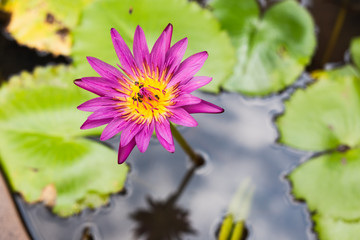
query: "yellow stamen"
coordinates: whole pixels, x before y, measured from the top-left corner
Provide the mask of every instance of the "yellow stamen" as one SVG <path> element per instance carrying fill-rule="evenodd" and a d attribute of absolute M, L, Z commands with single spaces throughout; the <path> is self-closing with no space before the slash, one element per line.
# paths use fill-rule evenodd
<path fill-rule="evenodd" d="M 119 108 L 120 105 L 125 107 L 124 110 L 130 120 L 135 120 L 140 123 L 144 123 L 146 121 L 150 121 L 153 119 L 158 120 L 162 117 L 167 117 L 171 116 L 171 112 L 169 111 L 167 107 L 173 104 L 171 100 L 176 97 L 176 93 L 175 88 L 166 89 L 167 83 L 169 82 L 165 78 L 163 72 L 160 77 L 157 69 L 155 72 L 151 72 L 149 75 L 145 74 L 145 76 L 140 76 L 136 79 L 132 79 L 135 81 L 125 90 L 128 96 L 125 101 L 119 102 Z"/>

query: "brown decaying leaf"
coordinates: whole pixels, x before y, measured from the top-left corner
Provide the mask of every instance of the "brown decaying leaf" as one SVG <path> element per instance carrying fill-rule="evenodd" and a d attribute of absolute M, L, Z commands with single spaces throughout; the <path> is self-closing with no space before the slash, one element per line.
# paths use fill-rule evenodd
<path fill-rule="evenodd" d="M 43 202 L 46 206 L 51 207 L 53 207 L 54 206 L 56 202 L 56 198 L 57 194 L 55 185 L 53 184 L 48 184 L 43 188 L 42 193 L 39 200 Z"/>

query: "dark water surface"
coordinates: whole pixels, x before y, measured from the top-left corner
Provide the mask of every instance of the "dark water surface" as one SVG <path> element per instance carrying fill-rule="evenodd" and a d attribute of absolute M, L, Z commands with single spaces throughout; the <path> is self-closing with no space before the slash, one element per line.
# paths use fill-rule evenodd
<path fill-rule="evenodd" d="M 218 115 L 195 114 L 200 125 L 195 128 L 179 128 L 183 135 L 194 148 L 205 156 L 207 161 L 205 166 L 197 170 L 183 192 L 177 199 L 171 210 L 165 211 L 169 198 L 178 188 L 184 176 L 191 166 L 180 146 L 176 144 L 176 153 L 169 154 L 154 138 L 146 153 L 142 154 L 136 148 L 128 159 L 131 169 L 126 186 L 126 192 L 111 197 L 110 204 L 95 210 L 86 210 L 79 215 L 66 219 L 61 219 L 55 216 L 41 204 L 33 205 L 26 204 L 18 197 L 17 201 L 35 239 L 48 240 L 81 239 L 84 229 L 88 227 L 95 240 L 135 239 L 133 230 L 138 229 L 151 232 L 173 230 L 179 234 L 181 239 L 215 239 L 214 234 L 220 223 L 237 188 L 245 179 L 249 179 L 256 187 L 249 216 L 246 223 L 249 230 L 248 239 L 255 240 L 298 240 L 315 239 L 305 204 L 294 202 L 290 193 L 290 184 L 284 177 L 295 167 L 308 157 L 309 153 L 295 151 L 275 143 L 278 134 L 272 118 L 284 110 L 282 100 L 287 93 L 265 99 L 247 99 L 237 94 L 222 93 L 218 97 L 198 92 L 199 96 L 225 108 L 225 113 Z M 141 220 L 136 221 L 129 217 L 137 212 L 144 222 L 147 217 L 152 225 L 151 229 L 142 228 Z M 171 214 L 180 216 L 184 221 L 177 224 L 173 223 Z M 159 216 L 170 219 L 163 220 L 160 228 L 154 227 Z M 196 233 L 180 235 L 180 231 L 195 230 Z M 150 196 L 156 207 L 151 208 L 147 200 Z M 113 139 L 112 144 L 117 147 L 119 136 Z M 107 159 L 115 164 L 117 159 Z M 163 227 L 167 222 L 170 227 Z"/>

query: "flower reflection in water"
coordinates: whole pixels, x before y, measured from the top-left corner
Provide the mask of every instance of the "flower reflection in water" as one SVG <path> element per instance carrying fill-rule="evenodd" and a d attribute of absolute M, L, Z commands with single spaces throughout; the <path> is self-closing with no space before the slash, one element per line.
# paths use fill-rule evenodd
<path fill-rule="evenodd" d="M 164 201 L 155 201 L 150 197 L 146 198 L 149 205 L 149 209 L 140 209 L 130 215 L 131 218 L 138 224 L 134 230 L 135 237 L 145 236 L 145 239 L 150 240 L 164 240 L 183 239 L 181 235 L 188 234 L 196 234 L 196 231 L 192 227 L 188 218 L 189 214 L 187 210 L 183 209 L 176 205 L 176 202 L 189 182 L 198 167 L 195 165 L 188 170 L 176 192 L 172 194 L 169 198 Z"/>
<path fill-rule="evenodd" d="M 162 240 L 183 239 L 181 236 L 184 234 L 195 234 L 195 230 L 191 226 L 188 218 L 189 212 L 172 203 L 172 201 L 155 201 L 148 197 L 147 201 L 150 207 L 149 209 L 140 209 L 131 215 L 131 218 L 137 222 L 138 224 L 135 230 L 135 235 L 138 237 L 145 235 L 147 240 Z"/>

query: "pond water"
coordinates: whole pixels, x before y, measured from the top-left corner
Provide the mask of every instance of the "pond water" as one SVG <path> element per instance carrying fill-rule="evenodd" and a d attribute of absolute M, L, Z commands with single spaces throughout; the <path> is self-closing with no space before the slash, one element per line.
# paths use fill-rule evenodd
<path fill-rule="evenodd" d="M 309 153 L 296 151 L 276 144 L 278 133 L 273 121 L 274 117 L 283 111 L 283 99 L 289 95 L 290 89 L 285 93 L 265 99 L 247 99 L 237 94 L 222 93 L 218 96 L 201 93 L 196 94 L 201 97 L 225 108 L 225 113 L 218 115 L 210 115 L 200 114 L 195 116 L 199 123 L 197 128 L 179 128 L 183 135 L 194 148 L 205 156 L 206 164 L 197 170 L 177 199 L 171 210 L 165 211 L 169 199 L 177 190 L 184 176 L 191 166 L 189 161 L 179 145 L 176 145 L 176 153 L 170 154 L 154 139 L 144 155 L 135 149 L 128 160 L 131 166 L 131 171 L 128 178 L 125 192 L 111 197 L 111 201 L 108 205 L 95 210 L 87 210 L 76 216 L 66 219 L 57 218 L 43 204 L 31 205 L 26 204 L 18 197 L 16 198 L 24 218 L 34 238 L 41 240 L 81 239 L 85 228 L 96 240 L 135 239 L 134 230 L 149 231 L 153 234 L 174 230 L 173 236 L 180 235 L 180 239 L 215 239 L 215 233 L 237 188 L 245 179 L 249 179 L 256 187 L 249 216 L 246 224 L 249 231 L 248 239 L 255 240 L 271 239 L 284 240 L 296 240 L 315 239 L 315 235 L 311 232 L 311 223 L 304 203 L 294 202 L 290 192 L 290 185 L 284 176 L 309 156 Z M 142 228 L 141 220 L 134 221 L 131 217 L 136 213 L 144 222 L 148 216 L 153 221 L 152 214 L 161 215 L 172 227 L 160 228 L 153 222 L 150 229 Z M 183 222 L 176 224 L 172 222 L 172 214 L 182 215 Z M 119 137 L 117 136 L 109 143 L 117 148 Z M 156 207 L 150 208 L 147 198 L 150 198 Z M 185 230 L 194 230 L 195 233 L 185 234 Z M 156 237 L 139 239 L 161 239 Z M 306 78 L 300 85 L 305 84 Z M 109 162 L 117 159 L 108 159 Z"/>

